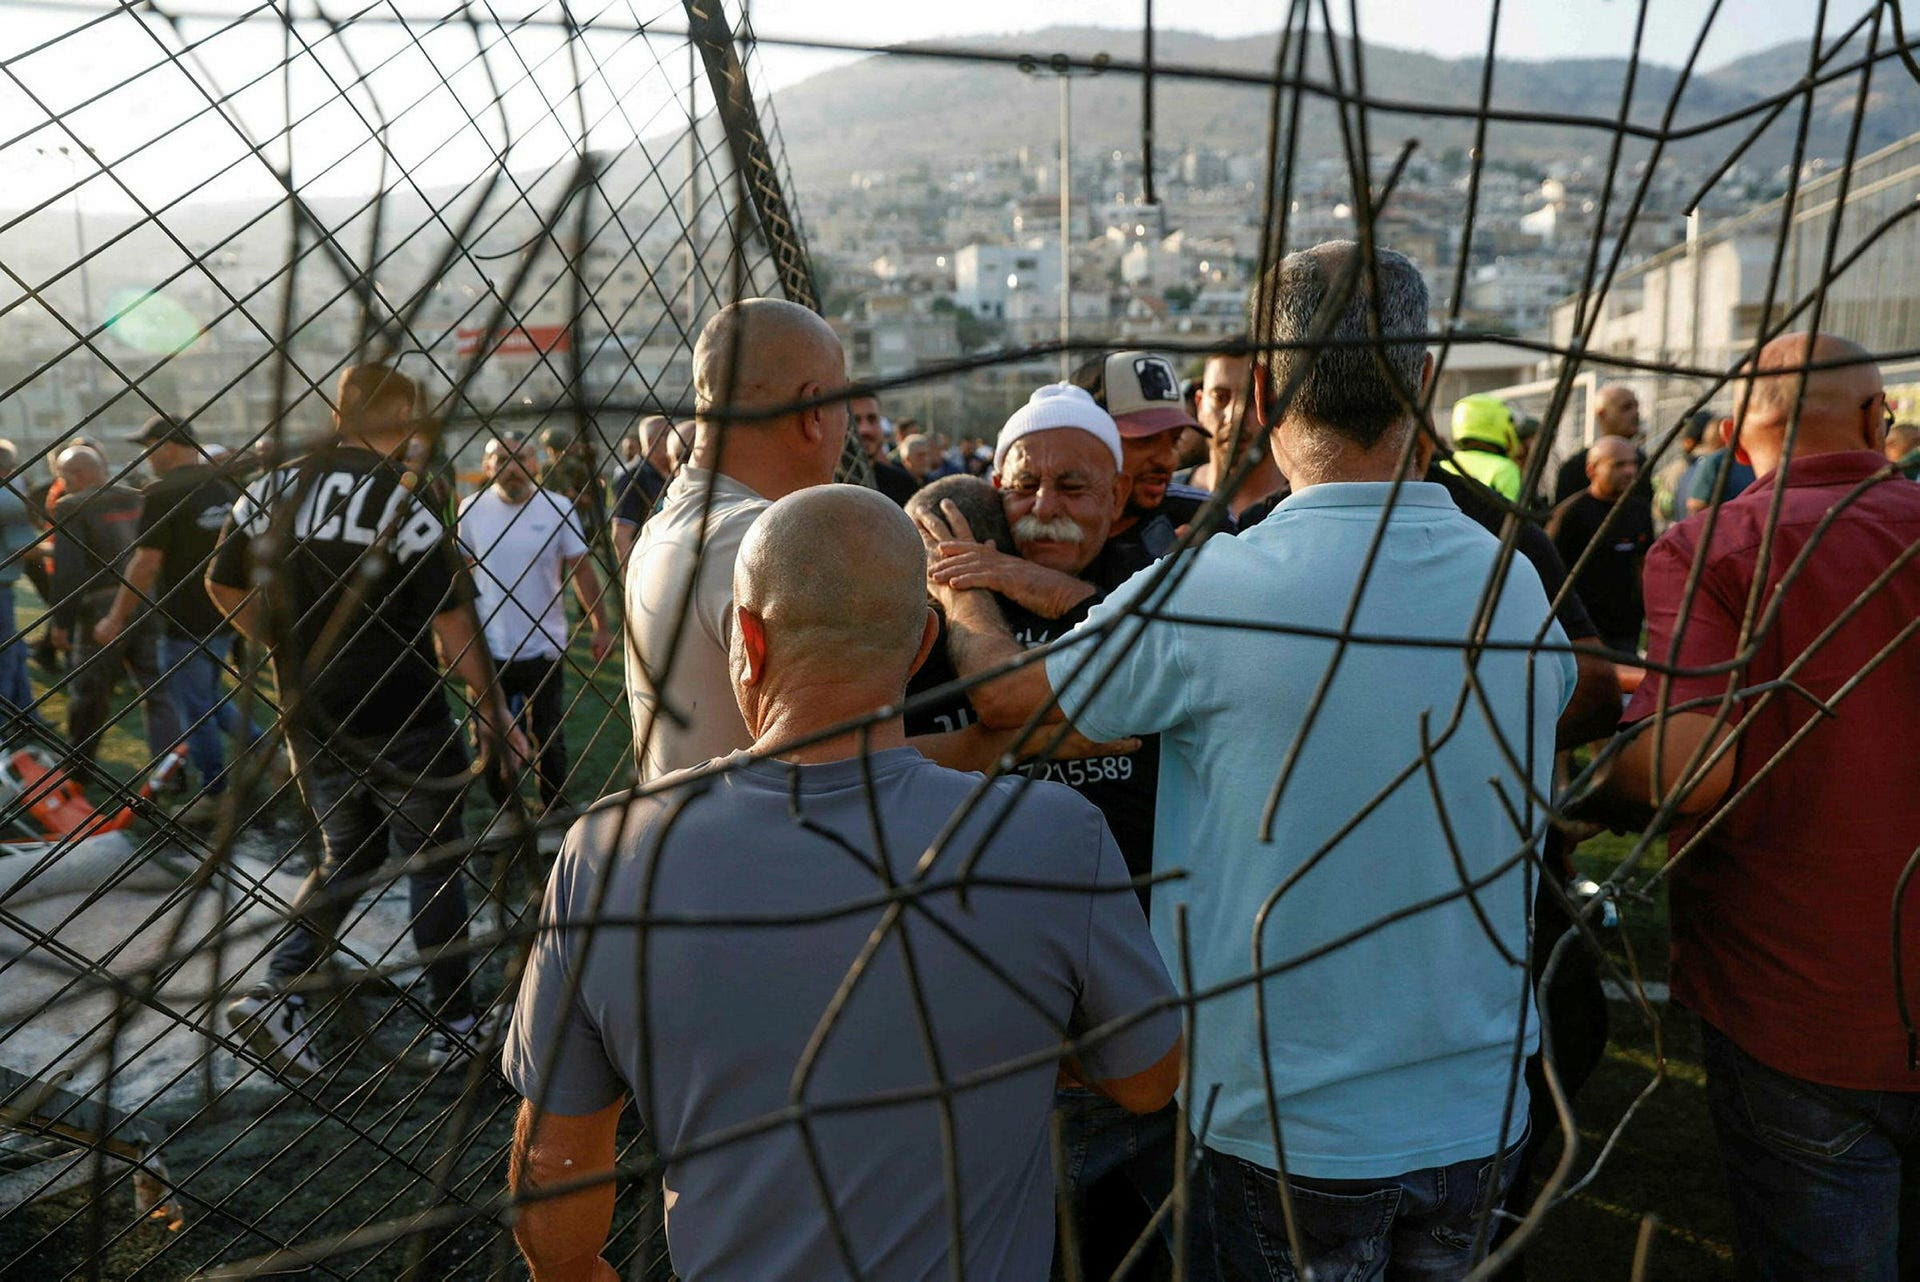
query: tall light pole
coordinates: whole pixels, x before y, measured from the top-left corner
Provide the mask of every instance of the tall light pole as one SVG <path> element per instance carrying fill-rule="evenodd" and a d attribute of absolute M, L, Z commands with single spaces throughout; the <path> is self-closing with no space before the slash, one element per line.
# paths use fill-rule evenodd
<path fill-rule="evenodd" d="M 83 212 L 80 199 L 80 183 L 74 186 L 72 207 L 76 248 L 76 261 L 80 288 L 82 311 L 80 327 L 85 332 L 90 332 L 95 323 Z M 65 143 L 53 147 L 35 146 L 35 153 L 46 159 L 57 159 L 67 166 L 69 177 L 77 177 L 81 160 Z M 95 363 L 89 342 L 84 369 L 84 392 L 91 394 L 96 391 Z M 80 406 L 75 417 L 85 416 L 85 406 Z"/>
<path fill-rule="evenodd" d="M 1044 69 L 1057 77 L 1059 88 L 1059 135 L 1058 176 L 1060 263 L 1059 309 L 1060 376 L 1063 383 L 1070 377 L 1072 363 L 1071 344 L 1071 106 L 1070 83 L 1074 75 L 1097 76 L 1103 72 L 1109 59 L 1105 53 L 1095 55 L 1089 67 L 1075 68 L 1069 55 L 1059 52 L 1051 56 Z M 1036 59 L 1024 56 L 1017 65 L 1023 73 L 1037 74 L 1043 69 Z"/>

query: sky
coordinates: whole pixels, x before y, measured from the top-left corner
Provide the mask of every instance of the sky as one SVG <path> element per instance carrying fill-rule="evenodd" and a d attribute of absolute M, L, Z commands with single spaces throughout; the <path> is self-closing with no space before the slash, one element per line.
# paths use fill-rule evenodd
<path fill-rule="evenodd" d="M 577 144 L 579 111 L 592 118 L 588 146 L 608 151 L 673 133 L 686 122 L 684 47 L 673 37 L 642 39 L 605 30 L 590 37 L 583 96 L 573 98 L 575 55 L 555 25 L 521 27 L 509 43 L 492 30 L 491 73 L 476 56 L 471 31 L 429 18 L 456 11 L 454 0 L 396 0 L 401 13 L 429 16 L 409 33 L 392 22 L 355 23 L 342 41 L 312 19 L 312 0 L 290 0 L 309 50 L 286 85 L 279 72 L 285 34 L 276 21 L 232 25 L 201 15 L 172 26 L 111 0 L 69 0 L 57 6 L 0 2 L 0 184 L 8 206 L 37 205 L 84 177 L 79 202 L 94 209 L 259 196 L 274 184 L 247 144 L 279 132 L 289 99 L 299 124 L 291 157 L 297 181 L 307 190 L 363 193 L 386 181 L 372 137 L 375 99 L 393 121 L 389 139 L 398 162 L 425 185 L 459 183 L 492 163 L 500 138 L 514 139 L 509 164 L 519 173 L 560 163 Z M 788 35 L 877 44 L 1004 34 L 1062 24 L 1111 26 L 1117 55 L 1136 49 L 1145 0 L 959 0 L 750 0 L 753 27 L 766 40 Z M 1504 0 L 1498 50 L 1505 57 L 1622 56 L 1629 50 L 1640 2 L 1649 6 L 1648 57 L 1668 64 L 1683 61 L 1712 0 Z M 1484 51 L 1490 0 L 1356 0 L 1362 35 L 1376 42 L 1458 56 Z M 1760 48 L 1811 35 L 1816 0 L 1723 0 L 1701 64 L 1708 69 Z M 1227 38 L 1273 32 L 1286 8 L 1279 0 L 1161 0 L 1159 24 Z M 777 90 L 859 56 L 790 50 L 766 43 L 758 54 L 758 87 Z M 573 0 L 573 13 L 679 25 L 684 15 L 675 0 Z M 256 0 L 156 0 L 160 13 L 259 13 Z M 495 0 L 495 14 L 558 13 L 557 0 Z M 1865 10 L 1871 0 L 1832 0 L 1828 31 L 1839 30 Z M 183 39 L 197 44 L 191 71 L 168 63 Z M 349 100 L 337 90 L 365 70 L 371 77 Z M 505 110 L 481 109 L 496 85 L 506 90 Z M 233 95 L 221 113 L 209 107 L 208 96 Z M 1342 24 L 1347 0 L 1329 0 Z M 284 162 L 287 150 L 276 143 L 268 154 Z"/>

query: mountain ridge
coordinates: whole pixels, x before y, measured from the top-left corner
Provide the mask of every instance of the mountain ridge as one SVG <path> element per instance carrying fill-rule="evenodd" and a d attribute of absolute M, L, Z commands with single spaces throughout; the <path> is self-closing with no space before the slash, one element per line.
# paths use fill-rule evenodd
<path fill-rule="evenodd" d="M 1051 73 L 1027 77 L 1011 66 L 899 54 L 880 54 L 799 82 L 772 94 L 790 164 L 803 187 L 858 169 L 886 168 L 921 160 L 937 163 L 1024 146 L 1053 146 L 1057 117 Z M 1170 75 L 1156 78 L 1156 156 L 1164 164 L 1189 144 L 1249 151 L 1248 128 L 1264 133 L 1267 87 Z M 1618 118 L 1628 64 L 1626 58 L 1501 59 L 1496 60 L 1492 105 L 1496 110 L 1546 112 L 1602 122 Z M 1692 75 L 1679 96 L 1672 125 L 1680 130 L 1745 111 L 1796 82 L 1805 71 L 1806 45 L 1788 42 Z M 1471 110 L 1477 106 L 1484 58 L 1453 58 L 1368 43 L 1361 50 L 1369 99 Z M 1141 76 L 1127 71 L 1073 80 L 1075 146 L 1139 150 Z M 1612 132 L 1602 124 L 1493 121 L 1488 124 L 1488 154 L 1532 163 L 1606 153 Z M 1155 64 L 1266 74 L 1275 62 L 1278 34 L 1217 40 L 1200 32 L 1157 31 Z M 1016 53 L 1139 56 L 1133 33 L 1104 28 L 1054 26 L 1035 31 L 914 46 Z M 1859 150 L 1863 155 L 1920 130 L 1920 90 L 1896 60 L 1877 64 Z M 1376 109 L 1367 113 L 1376 147 L 1412 134 L 1433 151 L 1473 144 L 1475 119 Z M 1816 92 L 1807 157 L 1837 160 L 1843 154 L 1859 86 L 1854 74 Z M 1638 67 L 1628 118 L 1636 126 L 1657 127 L 1680 82 L 1680 68 L 1644 60 Z M 1707 166 L 1729 153 L 1753 126 L 1753 116 L 1668 144 L 1669 154 Z M 1322 95 L 1309 95 L 1302 115 L 1301 152 L 1309 158 L 1341 154 L 1333 105 Z M 1747 149 L 1745 160 L 1764 173 L 1789 159 L 1799 111 L 1791 106 Z M 1317 36 L 1309 48 L 1305 79 L 1330 85 L 1325 39 Z M 1351 87 L 1352 42 L 1338 39 L 1343 83 Z M 1650 153 L 1650 142 L 1630 137 L 1624 145 L 1629 161 Z M 1828 61 L 1841 66 L 1865 52 L 1862 38 Z"/>

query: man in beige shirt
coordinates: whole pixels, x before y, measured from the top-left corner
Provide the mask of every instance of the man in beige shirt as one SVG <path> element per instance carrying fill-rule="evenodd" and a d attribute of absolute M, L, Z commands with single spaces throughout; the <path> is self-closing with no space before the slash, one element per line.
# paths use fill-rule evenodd
<path fill-rule="evenodd" d="M 733 630 L 733 571 L 744 537 L 763 511 L 787 494 L 832 481 L 849 428 L 848 402 L 830 397 L 846 386 L 841 343 L 822 319 L 802 306 L 760 297 L 730 304 L 707 322 L 695 347 L 694 384 L 697 418 L 692 454 L 679 469 L 634 547 L 625 572 L 627 683 L 641 784 L 747 747 L 752 741 L 736 703 L 728 666 Z M 1048 727 L 1029 736 L 971 726 L 961 730 L 916 738 L 912 746 L 950 769 L 992 771 L 1006 756 L 1044 752 L 1056 760 L 1115 751 Z"/>
<path fill-rule="evenodd" d="M 844 360 L 839 340 L 819 315 L 782 300 L 755 298 L 733 303 L 709 319 L 693 353 L 697 428 L 692 454 L 672 480 L 655 513 L 642 529 L 627 566 L 627 685 L 642 782 L 735 751 L 751 741 L 735 701 L 727 665 L 732 629 L 732 574 L 741 542 L 762 511 L 786 494 L 831 481 L 848 433 L 848 409 L 843 400 L 775 414 L 768 412 L 818 400 L 845 385 Z"/>

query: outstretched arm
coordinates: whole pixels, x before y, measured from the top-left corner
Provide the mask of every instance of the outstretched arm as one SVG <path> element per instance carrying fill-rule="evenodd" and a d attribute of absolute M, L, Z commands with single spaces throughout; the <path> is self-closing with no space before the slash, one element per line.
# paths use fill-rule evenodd
<path fill-rule="evenodd" d="M 1576 818 L 1591 819 L 1626 832 L 1647 826 L 1666 797 L 1678 793 L 1675 814 L 1685 817 L 1705 813 L 1721 802 L 1730 790 L 1734 779 L 1734 754 L 1725 742 L 1734 727 L 1725 723 L 1716 728 L 1712 713 L 1688 711 L 1667 716 L 1657 729 L 1653 717 L 1623 730 L 1618 754 L 1596 782 L 1593 791 L 1573 808 Z M 1708 748 L 1690 776 L 1689 765 L 1703 746 Z"/>

